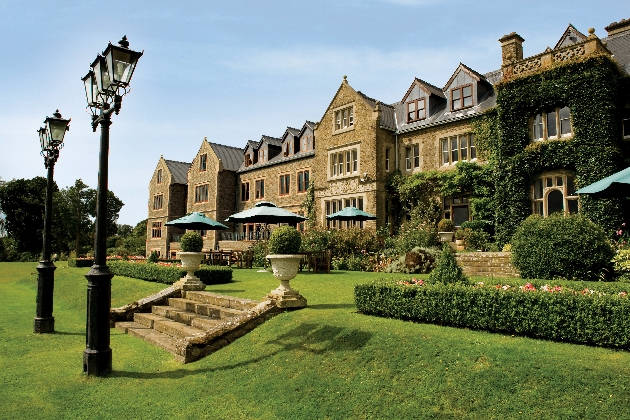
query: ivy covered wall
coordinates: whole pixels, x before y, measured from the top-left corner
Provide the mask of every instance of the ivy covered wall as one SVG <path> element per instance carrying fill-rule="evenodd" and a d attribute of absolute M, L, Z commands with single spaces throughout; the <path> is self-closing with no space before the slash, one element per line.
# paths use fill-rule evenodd
<path fill-rule="evenodd" d="M 493 163 L 494 169 L 496 215 L 495 220 L 497 240 L 500 244 L 508 242 L 518 226 L 532 211 L 530 192 L 534 179 L 543 172 L 561 169 L 569 170 L 575 173 L 578 188 L 599 180 L 621 169 L 623 165 L 621 123 L 621 109 L 625 104 L 625 84 L 616 63 L 606 56 L 598 55 L 555 66 L 538 73 L 502 82 L 496 86 L 497 94 L 496 117 L 489 115 L 496 123 L 496 138 L 488 138 L 485 145 L 489 150 L 489 160 Z M 572 138 L 531 143 L 529 130 L 530 118 L 542 112 L 567 105 L 571 109 Z M 619 226 L 623 218 L 621 200 L 582 195 L 580 199 L 581 212 L 609 231 Z"/>

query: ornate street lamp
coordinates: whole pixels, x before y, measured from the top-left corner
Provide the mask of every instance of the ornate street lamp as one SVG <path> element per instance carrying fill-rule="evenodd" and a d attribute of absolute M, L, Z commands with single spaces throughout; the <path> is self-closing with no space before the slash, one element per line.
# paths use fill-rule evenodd
<path fill-rule="evenodd" d="M 52 117 L 47 117 L 44 122 L 46 126 L 38 129 L 40 139 L 41 153 L 45 160 L 45 166 L 48 170 L 45 209 L 42 257 L 40 263 L 37 267 L 38 273 L 38 283 L 36 305 L 36 316 L 34 320 L 34 333 L 47 333 L 54 332 L 53 302 L 54 280 L 54 272 L 56 267 L 50 259 L 51 254 L 50 243 L 51 234 L 53 178 L 54 166 L 59 156 L 59 151 L 63 146 L 64 133 L 69 130 L 70 119 L 64 120 L 57 109 Z"/>
<path fill-rule="evenodd" d="M 94 263 L 89 272 L 85 275 L 88 281 L 86 344 L 83 357 L 83 371 L 88 375 L 105 375 L 112 371 L 112 352 L 110 348 L 109 316 L 111 304 L 111 280 L 113 275 L 106 264 L 106 242 L 108 178 L 109 130 L 112 112 L 119 113 L 123 97 L 128 91 L 129 83 L 138 60 L 144 52 L 131 51 L 125 35 L 117 47 L 109 43 L 103 54 L 99 54 L 93 62 L 87 75 L 82 78 L 86 90 L 87 108 L 91 111 L 93 132 L 101 124 L 101 135 L 97 197 L 96 232 L 94 251 L 95 255 Z"/>

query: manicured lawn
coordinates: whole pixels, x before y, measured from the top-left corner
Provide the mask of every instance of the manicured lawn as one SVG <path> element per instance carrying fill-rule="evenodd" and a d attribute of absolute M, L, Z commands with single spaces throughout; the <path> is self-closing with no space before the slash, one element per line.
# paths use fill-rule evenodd
<path fill-rule="evenodd" d="M 185 419 L 190 418 L 234 419 L 409 418 L 476 418 L 480 419 L 541 418 L 630 419 L 630 352 L 545 341 L 364 316 L 355 312 L 352 286 L 382 276 L 376 273 L 300 274 L 292 283 L 308 300 L 308 308 L 279 315 L 247 335 L 203 360 L 185 366 L 174 362 L 171 355 L 140 340 L 111 329 L 114 373 L 108 378 L 86 378 L 82 373 L 82 353 L 85 346 L 85 313 L 86 287 L 85 268 L 68 268 L 59 262 L 55 281 L 55 308 L 56 334 L 36 335 L 31 332 L 35 311 L 36 263 L 0 263 L 0 418 L 14 419 L 49 418 Z M 278 285 L 270 273 L 235 269 L 233 284 L 211 286 L 206 290 L 257 299 Z M 121 277 L 113 279 L 113 306 L 125 304 L 165 286 Z"/>

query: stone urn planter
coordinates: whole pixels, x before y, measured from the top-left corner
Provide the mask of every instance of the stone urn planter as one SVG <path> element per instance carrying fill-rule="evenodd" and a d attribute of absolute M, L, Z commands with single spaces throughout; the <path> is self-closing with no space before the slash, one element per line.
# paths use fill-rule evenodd
<path fill-rule="evenodd" d="M 182 266 L 188 274 L 173 284 L 174 287 L 177 287 L 185 291 L 195 291 L 204 290 L 206 286 L 199 278 L 193 274 L 199 269 L 201 262 L 204 257 L 204 253 L 200 252 L 178 252 L 177 255 L 181 260 Z"/>
<path fill-rule="evenodd" d="M 303 255 L 297 254 L 274 254 L 266 256 L 271 262 L 274 277 L 280 280 L 280 285 L 277 289 L 270 291 L 269 296 L 277 301 L 277 306 L 282 308 L 293 307 L 306 307 L 307 303 L 305 298 L 298 293 L 300 292 L 290 287 L 290 280 L 296 277 Z"/>
<path fill-rule="evenodd" d="M 441 219 L 438 224 L 438 235 L 441 242 L 452 242 L 454 235 L 454 230 L 455 226 L 451 219 Z"/>
<path fill-rule="evenodd" d="M 441 242 L 451 242 L 453 241 L 454 233 L 455 232 L 438 232 L 439 237 Z"/>
<path fill-rule="evenodd" d="M 268 294 L 268 297 L 276 301 L 276 305 L 281 308 L 298 308 L 307 306 L 307 300 L 296 290 L 291 288 L 289 281 L 296 277 L 303 255 L 297 253 L 299 250 L 301 242 L 301 235 L 295 228 L 288 226 L 283 226 L 273 231 L 268 242 L 268 247 L 270 254 L 265 257 L 270 260 L 272 266 L 273 274 L 280 282 L 280 286 Z"/>

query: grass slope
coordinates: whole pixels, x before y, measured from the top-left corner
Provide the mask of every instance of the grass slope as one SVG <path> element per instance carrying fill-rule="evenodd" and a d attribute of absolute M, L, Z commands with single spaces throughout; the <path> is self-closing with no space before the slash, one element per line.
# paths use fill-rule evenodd
<path fill-rule="evenodd" d="M 85 313 L 86 287 L 85 268 L 68 268 L 60 263 L 56 272 L 54 316 L 57 334 L 32 334 L 37 276 L 34 263 L 0 263 L 0 418 L 15 419 L 177 419 L 200 418 L 225 419 L 264 419 L 459 418 L 500 419 L 523 418 L 630 418 L 630 352 L 551 342 L 365 316 L 354 312 L 353 286 L 381 276 L 375 273 L 300 274 L 292 283 L 308 300 L 308 308 L 279 315 L 227 347 L 195 363 L 180 366 L 171 355 L 140 340 L 111 329 L 114 373 L 108 378 L 86 378 L 82 373 L 82 353 L 85 347 Z M 254 270 L 234 270 L 234 283 L 207 287 L 210 291 L 257 299 L 278 285 L 272 275 Z M 119 306 L 158 290 L 164 285 L 115 277 L 112 288 L 113 306 Z"/>

